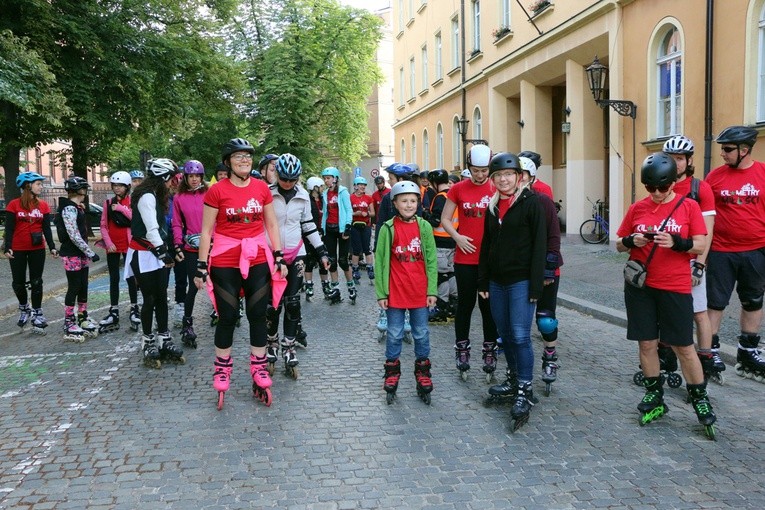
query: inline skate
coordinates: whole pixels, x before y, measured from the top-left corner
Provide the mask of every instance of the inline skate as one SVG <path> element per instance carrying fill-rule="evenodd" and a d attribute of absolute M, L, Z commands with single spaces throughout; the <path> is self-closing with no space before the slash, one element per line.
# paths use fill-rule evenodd
<path fill-rule="evenodd" d="M 279 351 L 279 339 L 278 334 L 272 335 L 267 335 L 267 347 L 266 354 L 267 364 L 267 368 L 269 375 L 273 375 L 275 371 L 275 367 L 278 359 Z"/>
<path fill-rule="evenodd" d="M 119 309 L 112 307 L 114 308 L 110 308 L 109 313 L 106 317 L 99 322 L 98 330 L 99 334 L 106 333 L 114 331 L 119 330 Z"/>
<path fill-rule="evenodd" d="M 40 335 L 46 335 L 46 329 L 48 326 L 47 320 L 44 316 L 42 308 L 38 308 L 33 310 L 33 314 L 31 323 L 32 327 L 32 333 Z"/>
<path fill-rule="evenodd" d="M 415 366 L 414 371 L 416 382 L 417 393 L 420 398 L 425 404 L 430 405 L 431 403 L 431 398 L 430 394 L 433 390 L 433 386 L 431 376 L 431 364 L 428 358 L 415 360 Z"/>
<path fill-rule="evenodd" d="M 455 345 L 455 353 L 456 367 L 460 373 L 460 377 L 463 381 L 467 381 L 468 373 L 470 366 L 470 340 L 458 340 Z"/>
<path fill-rule="evenodd" d="M 389 406 L 394 401 L 401 373 L 400 368 L 400 359 L 395 359 L 393 360 L 386 360 L 384 367 L 385 371 L 384 379 L 385 379 L 383 388 L 386 393 L 386 402 Z"/>
<path fill-rule="evenodd" d="M 663 396 L 663 379 L 660 377 L 645 377 L 643 382 L 646 392 L 643 398 L 637 407 L 641 414 L 640 425 L 643 426 L 656 420 L 668 412 L 669 408 L 664 401 Z"/>
<path fill-rule="evenodd" d="M 222 410 L 224 403 L 225 394 L 228 390 L 230 386 L 230 381 L 233 368 L 233 361 L 231 355 L 226 358 L 216 357 L 214 363 L 213 386 L 218 393 L 217 410 Z"/>
<path fill-rule="evenodd" d="M 404 332 L 403 341 L 408 344 L 411 344 L 413 341 L 411 324 L 410 323 L 409 311 L 406 309 L 404 317 Z"/>
<path fill-rule="evenodd" d="M 330 301 L 330 305 L 341 303 L 342 299 L 339 288 L 339 282 L 332 282 L 330 285 L 330 290 L 326 297 Z"/>
<path fill-rule="evenodd" d="M 85 342 L 86 336 L 84 331 L 80 328 L 74 315 L 73 314 L 65 316 L 63 328 L 64 332 L 63 341 L 70 341 L 76 343 L 81 343 Z"/>
<path fill-rule="evenodd" d="M 754 380 L 761 383 L 765 382 L 765 358 L 763 358 L 761 352 L 758 347 L 760 336 L 751 334 L 743 334 L 738 337 L 739 341 L 737 355 L 737 362 L 735 366 L 736 375 Z"/>
<path fill-rule="evenodd" d="M 305 298 L 307 302 L 311 302 L 313 298 L 314 294 L 314 288 L 313 283 L 311 280 L 310 282 L 306 282 L 304 283 L 305 291 Z"/>
<path fill-rule="evenodd" d="M 78 323 L 80 327 L 84 332 L 85 335 L 90 338 L 96 338 L 98 335 L 98 326 L 89 318 L 87 310 L 83 310 L 78 313 Z"/>
<path fill-rule="evenodd" d="M 715 440 L 716 434 L 714 424 L 716 421 L 716 416 L 713 411 L 706 389 L 706 383 L 696 385 L 687 384 L 687 390 L 689 399 L 696 413 L 698 420 L 704 427 L 706 436 L 711 440 Z"/>
<path fill-rule="evenodd" d="M 29 322 L 32 314 L 32 309 L 28 303 L 23 305 L 19 305 L 18 310 L 19 308 L 19 318 L 17 322 L 17 326 L 23 331 L 26 326 Z"/>
<path fill-rule="evenodd" d="M 156 341 L 159 346 L 160 356 L 162 362 L 168 362 L 178 364 L 185 364 L 185 359 L 183 355 L 183 350 L 173 342 L 169 332 L 164 332 L 162 333 L 157 333 L 156 337 Z"/>
<path fill-rule="evenodd" d="M 385 309 L 380 309 L 378 319 L 376 326 L 378 331 L 378 342 L 382 342 L 386 340 L 387 336 L 387 313 Z"/>
<path fill-rule="evenodd" d="M 302 327 L 302 317 L 298 322 L 297 327 L 296 334 L 295 338 L 299 347 L 303 348 L 307 348 L 307 334 Z"/>
<path fill-rule="evenodd" d="M 660 365 L 661 377 L 662 381 L 666 381 L 669 387 L 673 388 L 677 388 L 681 386 L 683 381 L 681 376 L 676 373 L 678 366 L 677 358 L 670 346 L 659 342 L 658 347 L 658 353 Z M 633 377 L 633 382 L 639 386 L 644 386 L 644 375 L 642 370 L 635 373 Z"/>
<path fill-rule="evenodd" d="M 542 357 L 542 380 L 545 384 L 545 396 L 549 397 L 552 387 L 552 383 L 556 381 L 557 377 L 557 372 L 560 367 L 558 363 L 558 357 L 554 347 L 552 351 L 545 347 Z"/>
<path fill-rule="evenodd" d="M 367 264 L 367 272 L 368 278 L 370 281 L 370 285 L 374 285 L 375 274 L 374 269 L 374 265 L 372 264 Z"/>
<path fill-rule="evenodd" d="M 184 303 L 175 303 L 173 310 L 173 328 L 183 328 L 183 321 L 185 314 L 185 307 Z"/>
<path fill-rule="evenodd" d="M 352 306 L 356 304 L 357 292 L 356 286 L 354 282 L 355 281 L 349 281 L 347 283 L 349 298 L 351 302 Z"/>
<path fill-rule="evenodd" d="M 193 328 L 193 317 L 183 317 L 183 327 L 181 333 L 181 340 L 184 346 L 196 349 L 197 347 L 197 335 Z"/>
<path fill-rule="evenodd" d="M 512 432 L 516 431 L 528 422 L 531 409 L 537 402 L 533 395 L 532 383 L 529 381 L 527 382 L 519 383 L 516 396 L 515 401 L 511 409 L 511 417 L 513 421 Z"/>
<path fill-rule="evenodd" d="M 332 290 L 331 284 L 329 280 L 322 280 L 321 283 L 322 287 L 322 291 L 324 295 L 325 299 L 330 299 L 331 290 Z"/>
<path fill-rule="evenodd" d="M 285 337 L 282 342 L 281 347 L 285 365 L 285 373 L 297 381 L 299 373 L 298 370 L 298 366 L 299 362 L 296 356 L 296 342 L 295 338 Z"/>
<path fill-rule="evenodd" d="M 712 362 L 710 369 L 709 379 L 716 383 L 716 384 L 723 385 L 725 381 L 724 375 L 721 373 L 726 370 L 726 366 L 721 357 L 719 352 L 720 344 L 719 336 L 715 334 L 712 337 L 712 347 L 711 345 Z"/>
<path fill-rule="evenodd" d="M 267 363 L 267 356 L 258 357 L 251 353 L 250 358 L 250 370 L 253 382 L 252 389 L 254 398 L 257 398 L 268 407 L 272 404 L 272 393 L 270 389 L 272 382 L 270 375 L 266 367 Z"/>
<path fill-rule="evenodd" d="M 352 279 L 356 285 L 360 284 L 360 279 L 361 277 L 358 264 L 357 266 L 352 266 Z"/>
<path fill-rule="evenodd" d="M 498 404 L 502 404 L 515 399 L 518 389 L 518 384 L 517 375 L 514 370 L 508 369 L 506 371 L 506 378 L 504 382 L 500 384 L 491 386 L 488 391 L 489 395 L 483 403 L 488 407 Z"/>
<path fill-rule="evenodd" d="M 130 324 L 130 329 L 135 332 L 137 332 L 141 324 L 140 311 L 139 305 L 134 304 L 130 306 L 129 320 Z"/>
<path fill-rule="evenodd" d="M 486 383 L 490 384 L 494 376 L 497 364 L 497 341 L 491 342 L 484 341 L 482 348 L 483 370 L 486 376 Z"/>
<path fill-rule="evenodd" d="M 142 335 L 142 344 L 143 362 L 146 367 L 158 369 L 161 369 L 160 351 L 157 344 L 157 340 L 154 335 Z"/>

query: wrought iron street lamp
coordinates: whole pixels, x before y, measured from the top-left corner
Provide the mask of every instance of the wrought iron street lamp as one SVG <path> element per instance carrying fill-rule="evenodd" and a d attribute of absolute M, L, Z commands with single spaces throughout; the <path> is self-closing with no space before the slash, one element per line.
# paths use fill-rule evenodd
<path fill-rule="evenodd" d="M 604 109 L 610 106 L 621 116 L 629 116 L 632 120 L 632 163 L 631 186 L 631 203 L 635 203 L 636 185 L 635 179 L 636 173 L 636 135 L 635 126 L 637 107 L 634 102 L 627 100 L 619 100 L 605 99 L 607 90 L 608 74 L 608 68 L 599 62 L 597 55 L 591 65 L 586 68 L 588 84 L 595 101 L 600 107 Z"/>
<path fill-rule="evenodd" d="M 467 143 L 477 144 L 488 145 L 488 141 L 483 139 L 470 139 L 466 138 L 467 134 L 468 125 L 470 121 L 462 116 L 461 118 L 457 120 L 457 129 L 462 141 L 463 168 L 467 168 L 467 156 L 466 149 Z"/>

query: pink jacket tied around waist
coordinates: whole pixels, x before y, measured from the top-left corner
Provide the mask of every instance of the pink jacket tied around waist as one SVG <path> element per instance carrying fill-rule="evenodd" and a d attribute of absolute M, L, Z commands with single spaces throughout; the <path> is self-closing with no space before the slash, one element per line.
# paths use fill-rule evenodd
<path fill-rule="evenodd" d="M 241 245 L 239 264 L 240 273 L 245 280 L 248 276 L 251 264 L 257 257 L 260 249 L 264 250 L 271 275 L 271 283 L 272 303 L 278 306 L 288 283 L 279 271 L 275 272 L 274 257 L 267 243 L 265 233 L 250 238 L 238 239 L 228 237 L 216 232 L 212 249 L 209 256 L 211 258 L 235 247 Z M 217 313 L 217 308 L 211 278 L 207 278 L 206 289 Z"/>

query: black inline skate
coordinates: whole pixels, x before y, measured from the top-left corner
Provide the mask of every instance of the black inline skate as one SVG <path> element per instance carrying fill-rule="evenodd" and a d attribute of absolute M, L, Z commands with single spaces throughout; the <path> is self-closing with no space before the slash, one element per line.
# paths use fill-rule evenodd
<path fill-rule="evenodd" d="M 468 374 L 467 374 L 470 368 L 470 340 L 457 340 L 455 346 L 455 354 L 456 368 L 460 371 L 460 376 L 463 381 L 467 381 Z"/>
<path fill-rule="evenodd" d="M 526 424 L 529 418 L 531 409 L 538 402 L 533 395 L 532 383 L 529 381 L 527 382 L 519 383 L 514 403 L 511 409 L 511 417 L 513 421 L 512 428 L 512 432 L 516 431 L 521 427 Z"/>
<path fill-rule="evenodd" d="M 715 440 L 716 434 L 714 424 L 716 421 L 716 416 L 713 411 L 706 389 L 706 383 L 695 385 L 687 384 L 687 390 L 689 399 L 693 407 L 699 421 L 704 427 L 706 436 L 711 440 Z"/>
<path fill-rule="evenodd" d="M 32 309 L 28 303 L 23 305 L 19 305 L 18 310 L 19 308 L 19 318 L 17 322 L 17 326 L 23 331 L 26 326 L 29 322 L 31 318 L 32 314 Z"/>
<path fill-rule="evenodd" d="M 326 300 L 330 298 L 330 296 L 332 288 L 331 284 L 329 280 L 322 280 L 321 283 L 322 287 L 322 291 Z"/>
<path fill-rule="evenodd" d="M 106 333 L 114 331 L 119 330 L 119 310 L 115 307 L 109 309 L 109 313 L 106 317 L 99 322 L 98 330 L 99 334 Z"/>
<path fill-rule="evenodd" d="M 737 356 L 737 362 L 735 366 L 736 374 L 742 377 L 755 380 L 757 382 L 761 383 L 765 382 L 765 361 L 758 347 L 760 336 L 751 334 L 743 334 L 738 337 L 739 342 Z"/>
<path fill-rule="evenodd" d="M 161 333 L 157 333 L 155 339 L 159 347 L 161 362 L 168 362 L 178 364 L 185 364 L 185 359 L 183 355 L 183 350 L 173 342 L 169 332 L 165 332 Z"/>
<path fill-rule="evenodd" d="M 299 373 L 298 370 L 298 366 L 299 362 L 296 356 L 296 343 L 295 338 L 285 337 L 281 343 L 282 353 L 285 365 L 285 373 L 297 381 Z"/>
<path fill-rule="evenodd" d="M 355 285 L 354 281 L 348 281 L 347 284 L 348 292 L 350 301 L 352 305 L 356 305 L 357 294 L 356 283 Z"/>
<path fill-rule="evenodd" d="M 662 382 L 666 381 L 669 387 L 673 388 L 677 388 L 681 386 L 683 381 L 681 376 L 676 373 L 678 366 L 678 361 L 676 355 L 670 346 L 659 342 L 658 347 L 658 353 Z M 635 373 L 633 377 L 633 382 L 639 386 L 644 386 L 644 375 L 642 370 Z"/>
<path fill-rule="evenodd" d="M 542 380 L 545 384 L 545 396 L 549 398 L 553 382 L 557 381 L 557 372 L 560 367 L 558 363 L 558 358 L 557 353 L 554 348 L 551 352 L 545 347 L 542 357 Z"/>
<path fill-rule="evenodd" d="M 719 352 L 720 344 L 719 336 L 715 334 L 712 337 L 711 353 L 713 362 L 710 369 L 709 379 L 719 385 L 723 385 L 725 381 L 724 375 L 721 373 L 726 370 L 726 366 L 721 357 Z"/>
<path fill-rule="evenodd" d="M 266 352 L 267 366 L 267 370 L 269 375 L 273 375 L 275 371 L 275 367 L 278 360 L 279 350 L 279 338 L 278 333 L 273 335 L 267 335 L 267 348 Z"/>
<path fill-rule="evenodd" d="M 352 279 L 356 285 L 360 284 L 360 281 L 361 277 L 358 265 L 356 266 L 352 266 Z"/>
<path fill-rule="evenodd" d="M 482 348 L 483 370 L 486 376 L 486 383 L 490 384 L 494 376 L 497 364 L 497 345 L 496 340 L 492 342 L 484 341 Z"/>
<path fill-rule="evenodd" d="M 32 333 L 40 335 L 46 335 L 46 329 L 48 326 L 47 320 L 44 316 L 42 308 L 38 308 L 33 310 L 32 321 L 31 320 L 32 329 Z"/>
<path fill-rule="evenodd" d="M 140 309 L 139 305 L 135 304 L 130 306 L 130 311 L 129 316 L 130 328 L 132 331 L 137 332 L 141 324 L 140 313 Z"/>
<path fill-rule="evenodd" d="M 342 299 L 339 288 L 339 282 L 332 282 L 330 288 L 329 292 L 325 298 L 330 301 L 330 305 L 341 303 Z"/>
<path fill-rule="evenodd" d="M 302 326 L 302 317 L 298 322 L 297 327 L 296 334 L 295 338 L 299 347 L 303 348 L 307 348 L 307 334 L 304 330 Z"/>
<path fill-rule="evenodd" d="M 367 272 L 368 278 L 370 281 L 370 285 L 374 285 L 375 273 L 373 264 L 367 264 Z"/>
<path fill-rule="evenodd" d="M 161 367 L 160 352 L 157 344 L 157 340 L 154 335 L 142 335 L 142 343 L 143 361 L 144 365 L 150 368 L 160 369 Z"/>
<path fill-rule="evenodd" d="M 388 405 L 392 404 L 396 393 L 401 373 L 400 368 L 400 359 L 395 359 L 393 360 L 386 360 L 384 367 L 385 371 L 384 379 L 385 378 L 383 390 L 384 389 L 386 393 L 386 401 Z"/>
<path fill-rule="evenodd" d="M 425 404 L 430 405 L 431 403 L 431 398 L 430 394 L 433 390 L 433 386 L 431 376 L 431 364 L 428 358 L 415 360 L 415 366 L 414 371 L 416 382 L 417 393 L 420 398 Z"/>
<path fill-rule="evenodd" d="M 311 282 L 306 282 L 304 283 L 305 291 L 305 298 L 307 302 L 311 302 L 313 298 L 314 294 L 314 286 L 313 281 L 309 281 Z"/>
<path fill-rule="evenodd" d="M 518 386 L 517 374 L 512 369 L 506 369 L 506 380 L 500 384 L 491 386 L 488 391 L 489 396 L 485 399 L 484 404 L 488 407 L 509 402 L 514 400 L 517 394 Z"/>
<path fill-rule="evenodd" d="M 643 426 L 658 419 L 668 412 L 669 408 L 664 401 L 663 396 L 663 378 L 659 377 L 645 377 L 643 382 L 646 392 L 643 398 L 636 408 L 641 412 L 640 425 Z"/>
<path fill-rule="evenodd" d="M 181 340 L 184 346 L 186 346 L 195 349 L 197 348 L 197 335 L 193 328 L 193 317 L 184 317 L 183 320 L 181 335 Z"/>

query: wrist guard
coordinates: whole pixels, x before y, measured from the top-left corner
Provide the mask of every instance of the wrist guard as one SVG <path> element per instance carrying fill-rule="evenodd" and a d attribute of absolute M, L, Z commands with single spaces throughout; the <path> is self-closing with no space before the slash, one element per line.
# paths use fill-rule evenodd
<path fill-rule="evenodd" d="M 673 240 L 673 245 L 671 248 L 672 250 L 680 252 L 687 252 L 693 248 L 693 240 L 689 238 L 683 238 L 677 234 L 672 234 L 671 236 Z"/>
<path fill-rule="evenodd" d="M 631 235 L 623 237 L 621 240 L 624 247 L 631 249 L 636 247 L 634 240 L 634 234 L 631 234 Z"/>

